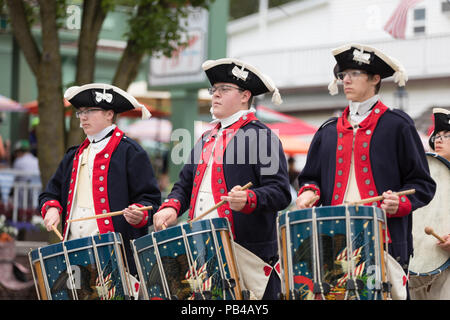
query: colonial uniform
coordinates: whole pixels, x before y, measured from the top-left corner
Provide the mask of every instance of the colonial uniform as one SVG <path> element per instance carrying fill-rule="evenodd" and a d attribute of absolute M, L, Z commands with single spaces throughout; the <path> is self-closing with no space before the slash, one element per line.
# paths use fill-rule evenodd
<path fill-rule="evenodd" d="M 138 225 L 130 225 L 122 215 L 111 217 L 71 223 L 67 223 L 68 220 L 97 215 L 109 212 L 122 210 L 133 204 L 139 207 L 148 206 L 153 206 L 153 210 L 157 210 L 162 200 L 149 158 L 144 150 L 134 141 L 128 137 L 113 124 L 94 136 L 88 136 L 81 145 L 69 148 L 55 173 L 50 180 L 39 198 L 43 218 L 49 207 L 57 207 L 60 211 L 64 239 L 72 239 L 110 232 L 116 232 L 121 233 L 124 240 L 128 264 L 132 275 L 136 274 L 135 265 L 130 247 L 129 240 L 144 236 L 148 231 L 148 227 L 151 222 L 151 213 L 144 210 L 144 217 Z M 65 94 L 66 98 L 77 108 L 89 106 L 97 106 L 104 109 L 111 109 L 117 112 L 129 110 L 139 105 L 134 98 L 118 88 L 112 86 L 100 84 L 91 84 L 80 87 L 70 87 Z"/>
<path fill-rule="evenodd" d="M 300 187 L 299 194 L 308 189 L 314 190 L 321 197 L 315 205 L 339 205 L 347 201 L 354 201 L 379 195 L 388 190 L 396 192 L 409 189 L 416 189 L 415 194 L 400 197 L 398 211 L 394 214 L 387 214 L 388 222 L 389 252 L 402 267 L 406 271 L 410 256 L 413 252 L 412 241 L 412 211 L 425 205 L 433 198 L 436 186 L 430 175 L 422 143 L 415 128 L 413 120 L 403 111 L 390 109 L 382 103 L 377 95 L 366 101 L 359 103 L 351 102 L 340 117 L 330 119 L 321 126 L 312 141 L 305 166 L 298 179 Z M 383 79 L 394 74 L 394 80 L 403 86 L 407 78 L 404 70 L 399 63 L 374 48 L 353 44 L 334 49 L 333 54 L 337 62 L 334 73 L 348 69 L 357 69 L 380 75 Z M 329 89 L 331 94 L 337 94 L 337 78 L 330 83 Z M 381 206 L 381 202 L 367 204 Z"/>
<path fill-rule="evenodd" d="M 448 234 L 450 230 L 450 213 L 448 203 L 448 196 L 450 193 L 450 161 L 433 153 L 429 153 L 428 156 L 432 177 L 436 180 L 437 188 L 435 196 L 430 204 L 420 209 L 417 213 L 421 218 L 414 221 L 413 228 L 413 234 L 415 243 L 419 243 L 410 265 L 411 272 L 409 285 L 412 300 L 450 300 L 450 268 L 444 266 L 450 257 L 450 252 L 444 250 L 436 245 L 437 240 L 435 238 L 425 234 L 423 230 L 424 226 L 432 226 L 434 230 L 437 234 Z M 439 132 L 444 131 L 450 132 L 450 110 L 439 108 L 433 108 L 434 120 L 434 129 L 429 139 L 429 145 L 435 151 L 435 143 L 432 138 Z M 424 275 L 427 272 L 433 273 L 428 275 Z M 433 272 L 439 269 L 440 267 L 440 272 Z"/>
<path fill-rule="evenodd" d="M 189 160 L 180 172 L 179 179 L 160 209 L 168 207 L 174 208 L 179 215 L 189 209 L 190 220 L 221 201 L 220 197 L 225 195 L 236 185 L 243 186 L 249 182 L 253 182 L 253 187 L 247 190 L 247 202 L 244 208 L 239 212 L 231 210 L 227 202 L 205 218 L 218 217 L 227 218 L 230 223 L 234 239 L 239 246 L 238 253 L 246 252 L 255 258 L 249 263 L 244 263 L 238 258 L 240 272 L 262 273 L 262 285 L 254 285 L 248 282 L 247 286 L 257 298 L 277 299 L 280 287 L 276 233 L 276 222 L 277 212 L 287 207 L 291 200 L 286 159 L 279 139 L 271 130 L 257 119 L 252 110 L 240 111 L 226 119 L 217 120 L 215 128 L 205 133 L 192 150 Z M 274 92 L 274 100 L 280 102 L 279 93 L 268 78 L 262 75 L 253 67 L 234 59 L 222 59 L 215 61 L 206 61 L 203 67 L 212 85 L 218 82 L 233 83 L 244 89 L 250 90 L 254 96 L 269 91 Z M 244 280 L 248 279 L 243 274 Z"/>

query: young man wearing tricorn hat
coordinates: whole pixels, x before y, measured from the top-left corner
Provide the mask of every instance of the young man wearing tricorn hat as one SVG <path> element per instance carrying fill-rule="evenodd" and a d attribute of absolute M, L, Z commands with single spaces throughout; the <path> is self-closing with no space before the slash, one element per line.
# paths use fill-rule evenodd
<path fill-rule="evenodd" d="M 98 83 L 69 87 L 63 96 L 76 108 L 76 114 L 80 121 L 80 125 L 87 137 L 81 145 L 69 148 L 56 171 L 39 197 L 39 201 L 44 222 L 48 230 L 62 222 L 63 237 L 68 240 L 111 232 L 120 232 L 123 237 L 131 274 L 136 275 L 136 270 L 129 244 L 130 240 L 146 235 L 151 221 L 151 211 L 138 211 L 136 207 L 152 206 L 155 212 L 161 203 L 161 197 L 151 164 L 147 155 L 140 145 L 125 135 L 114 123 L 116 114 L 135 108 L 142 108 L 143 118 L 150 117 L 148 110 L 133 97 L 121 89 L 111 85 Z M 70 220 L 121 210 L 125 211 L 123 215 L 77 222 L 66 223 Z"/>
<path fill-rule="evenodd" d="M 433 108 L 434 122 L 434 129 L 429 139 L 429 144 L 433 152 L 427 153 L 431 174 L 437 184 L 437 190 L 432 202 L 416 213 L 413 228 L 414 240 L 420 247 L 416 248 L 411 264 L 411 271 L 416 272 L 410 276 L 410 283 L 411 300 L 450 300 L 450 269 L 446 267 L 448 258 L 450 254 L 450 214 L 448 198 L 450 191 L 450 110 L 442 108 Z M 434 233 L 439 235 L 443 242 L 424 233 L 424 225 L 432 228 Z"/>
<path fill-rule="evenodd" d="M 340 117 L 328 120 L 319 128 L 312 141 L 305 166 L 298 179 L 300 188 L 296 202 L 298 208 L 302 209 L 314 205 L 339 205 L 383 194 L 384 200 L 375 204 L 386 211 L 388 219 L 389 253 L 398 261 L 404 270 L 408 269 L 409 256 L 413 253 L 411 228 L 412 218 L 411 213 L 416 209 L 425 205 L 431 200 L 435 192 L 435 183 L 430 176 L 423 146 L 412 120 L 404 111 L 389 108 L 382 103 L 378 94 L 381 84 L 381 79 L 394 76 L 394 81 L 400 86 L 404 86 L 407 80 L 405 70 L 397 61 L 373 47 L 357 44 L 348 44 L 331 51 L 337 63 L 334 69 L 334 79 L 329 86 L 330 95 L 336 94 L 338 81 L 342 83 L 343 89 L 349 104 Z M 415 194 L 399 197 L 392 193 L 415 188 Z M 314 204 L 308 204 L 315 194 L 321 198 Z"/>
<path fill-rule="evenodd" d="M 216 125 L 212 130 L 205 132 L 192 151 L 189 160 L 182 169 L 179 180 L 174 186 L 170 194 L 154 217 L 154 225 L 157 230 L 175 224 L 178 216 L 188 210 L 190 219 L 197 217 L 222 200 L 227 200 L 224 204 L 204 218 L 222 217 L 228 219 L 237 245 L 238 265 L 247 289 L 258 299 L 277 299 L 280 287 L 276 234 L 276 220 L 277 212 L 287 207 L 291 200 L 286 159 L 279 139 L 271 130 L 257 119 L 250 105 L 253 97 L 271 91 L 273 103 L 281 103 L 281 96 L 269 77 L 261 73 L 254 67 L 236 59 L 226 58 L 203 63 L 203 68 L 212 86 L 209 91 L 212 96 L 211 112 Z M 243 255 L 251 259 L 244 264 L 239 257 Z M 253 184 L 250 189 L 241 190 L 249 181 Z"/>

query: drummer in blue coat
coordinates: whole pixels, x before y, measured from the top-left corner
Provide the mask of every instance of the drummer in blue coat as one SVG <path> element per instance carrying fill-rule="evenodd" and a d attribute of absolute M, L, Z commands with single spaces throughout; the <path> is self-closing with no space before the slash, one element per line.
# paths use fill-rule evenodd
<path fill-rule="evenodd" d="M 357 44 L 347 44 L 331 51 L 337 63 L 334 69 L 334 79 L 329 86 L 330 95 L 338 94 L 338 82 L 342 83 L 344 92 L 349 104 L 340 117 L 330 119 L 323 124 L 313 138 L 305 166 L 298 179 L 300 188 L 296 202 L 297 207 L 301 209 L 315 205 L 339 205 L 383 194 L 384 200 L 372 204 L 386 210 L 388 222 L 389 253 L 396 259 L 404 270 L 408 269 L 409 258 L 413 251 L 412 244 L 412 212 L 430 202 L 435 192 L 436 184 L 430 176 L 423 146 L 412 119 L 403 111 L 389 108 L 382 103 L 378 94 L 382 79 L 392 76 L 399 86 L 404 86 L 407 80 L 406 72 L 399 62 L 373 47 Z M 400 197 L 392 193 L 415 188 L 415 194 Z M 316 194 L 321 197 L 316 203 L 308 204 Z"/>
<path fill-rule="evenodd" d="M 211 84 L 212 105 L 211 110 L 214 120 L 215 128 L 205 133 L 192 150 L 189 160 L 184 166 L 170 194 L 153 218 L 156 231 L 175 224 L 178 216 L 188 210 L 190 219 L 197 217 L 222 200 L 227 202 L 204 218 L 228 218 L 238 250 L 238 265 L 248 288 L 257 299 L 277 299 L 281 286 L 280 282 L 276 235 L 276 222 L 277 212 L 287 207 L 291 200 L 286 158 L 278 137 L 266 126 L 257 119 L 251 106 L 253 97 L 268 92 L 273 92 L 272 101 L 281 104 L 281 98 L 271 79 L 261 73 L 254 67 L 236 59 L 225 58 L 213 61 L 207 61 L 202 65 Z M 252 257 L 250 264 L 242 264 L 239 255 Z M 261 274 L 263 281 L 258 283 L 250 279 L 252 275 Z M 249 181 L 254 185 L 250 189 L 241 190 Z"/>
<path fill-rule="evenodd" d="M 431 136 L 430 135 L 429 143 L 432 149 L 440 156 L 447 160 L 448 167 L 450 164 L 450 110 L 445 109 L 441 108 L 436 108 L 433 110 L 435 121 L 435 128 Z M 450 253 L 450 234 L 441 236 L 446 241 L 442 243 L 438 242 L 437 245 L 442 249 Z"/>
<path fill-rule="evenodd" d="M 137 207 L 152 206 L 155 212 L 161 203 L 161 196 L 149 158 L 140 145 L 128 137 L 114 123 L 118 113 L 137 108 L 142 108 L 143 118 L 150 118 L 148 110 L 133 97 L 121 89 L 111 85 L 98 83 L 69 87 L 64 96 L 76 109 L 76 114 L 80 121 L 80 125 L 87 137 L 81 145 L 69 148 L 56 171 L 39 197 L 41 212 L 48 230 L 62 222 L 63 238 L 69 240 L 110 232 L 117 232 L 122 234 L 131 275 L 136 275 L 134 260 L 129 244 L 130 240 L 146 235 L 151 221 L 151 210 L 139 211 Z M 67 223 L 70 220 L 97 215 L 124 209 L 124 215 Z"/>

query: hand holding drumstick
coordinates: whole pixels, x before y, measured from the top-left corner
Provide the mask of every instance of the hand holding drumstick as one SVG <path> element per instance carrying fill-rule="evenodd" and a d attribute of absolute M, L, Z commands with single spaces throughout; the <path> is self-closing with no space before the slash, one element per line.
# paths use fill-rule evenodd
<path fill-rule="evenodd" d="M 450 235 L 448 234 L 441 237 L 442 236 L 437 235 L 431 227 L 425 227 L 424 231 L 425 231 L 426 234 L 434 236 L 435 238 L 439 240 L 439 241 L 437 244 L 440 248 L 448 252 L 450 252 Z"/>

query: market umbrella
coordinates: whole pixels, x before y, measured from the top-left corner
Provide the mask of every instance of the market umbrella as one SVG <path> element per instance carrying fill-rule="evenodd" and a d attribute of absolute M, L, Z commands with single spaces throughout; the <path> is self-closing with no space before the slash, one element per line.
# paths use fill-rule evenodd
<path fill-rule="evenodd" d="M 27 111 L 20 103 L 13 100 L 9 98 L 2 95 L 0 95 L 0 112 L 7 112 L 5 111 L 12 112 L 25 112 Z"/>

